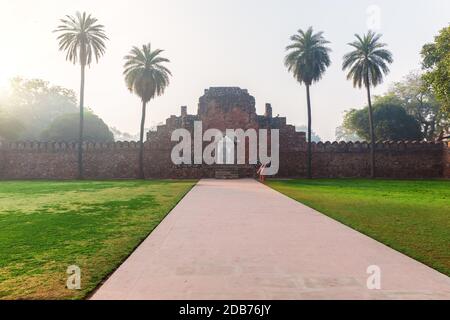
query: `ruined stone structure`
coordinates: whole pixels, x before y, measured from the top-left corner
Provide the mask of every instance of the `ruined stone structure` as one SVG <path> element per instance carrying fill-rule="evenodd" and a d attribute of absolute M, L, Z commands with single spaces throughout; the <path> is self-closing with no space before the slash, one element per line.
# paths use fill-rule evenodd
<path fill-rule="evenodd" d="M 204 131 L 210 128 L 214 128 L 224 131 L 228 129 L 280 129 L 280 162 L 279 177 L 304 177 L 306 173 L 306 141 L 304 132 L 296 132 L 294 126 L 287 124 L 285 117 L 273 117 L 271 104 L 266 104 L 264 116 L 256 114 L 255 99 L 246 90 L 234 87 L 208 88 L 199 100 L 197 115 L 187 114 L 187 109 L 184 105 L 179 116 L 170 116 L 164 125 L 158 126 L 156 131 L 148 132 L 145 144 L 145 176 L 151 178 L 251 177 L 255 175 L 256 169 L 254 165 L 208 165 L 202 164 L 176 165 L 171 162 L 171 151 L 176 142 L 171 142 L 171 135 L 174 129 L 183 128 L 193 132 L 194 121 L 202 121 Z M 77 174 L 77 144 L 62 142 L 23 142 L 7 143 L 3 142 L 0 147 L 0 179 L 74 179 Z M 429 142 L 388 141 L 376 144 L 376 173 L 378 177 L 395 178 L 450 178 L 450 158 L 449 147 L 445 143 Z M 136 178 L 138 174 L 138 155 L 139 145 L 135 142 L 116 142 L 114 143 L 86 143 L 82 146 L 85 150 L 84 157 L 85 177 L 89 179 L 123 179 Z M 364 142 L 319 143 L 313 143 L 313 176 L 318 177 L 369 177 L 369 145 Z"/>

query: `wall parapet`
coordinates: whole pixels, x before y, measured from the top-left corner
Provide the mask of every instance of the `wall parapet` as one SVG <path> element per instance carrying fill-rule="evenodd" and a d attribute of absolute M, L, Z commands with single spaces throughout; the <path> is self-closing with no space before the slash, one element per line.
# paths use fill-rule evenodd
<path fill-rule="evenodd" d="M 414 151 L 441 150 L 447 145 L 443 142 L 427 141 L 406 141 L 380 141 L 375 144 L 375 150 L 380 151 L 408 151 L 406 150 Z M 370 143 L 365 141 L 345 142 L 341 141 L 341 142 L 334 141 L 334 142 L 327 141 L 325 142 L 312 142 L 312 148 L 313 152 L 364 152 L 370 150 Z"/>
<path fill-rule="evenodd" d="M 77 142 L 53 142 L 24 141 L 20 142 L 0 142 L 0 179 L 75 179 L 77 174 Z M 450 178 L 450 147 L 443 142 L 409 141 L 381 141 L 376 144 L 376 176 L 390 178 Z M 370 172 L 369 143 L 364 141 L 346 142 L 327 142 L 312 143 L 313 157 L 313 176 L 328 178 L 343 177 L 368 177 Z M 85 142 L 82 147 L 86 150 L 84 159 L 86 177 L 94 179 L 136 178 L 138 174 L 138 158 L 139 142 L 133 141 L 102 143 Z M 214 169 L 208 165 L 175 166 L 170 159 L 171 144 L 164 140 L 155 139 L 145 142 L 144 167 L 147 177 L 156 178 L 191 178 L 214 177 Z M 285 148 L 280 149 L 280 166 L 279 177 L 304 177 L 306 173 L 306 143 L 290 134 L 284 143 Z"/>
<path fill-rule="evenodd" d="M 53 152 L 57 151 L 78 150 L 78 142 L 66 142 L 18 141 L 13 142 L 0 142 L 0 150 L 27 151 L 49 151 Z M 381 151 L 386 150 L 390 151 L 419 150 L 438 150 L 447 146 L 447 143 L 435 141 L 411 141 L 405 140 L 403 141 L 380 141 L 376 143 L 376 150 Z M 312 142 L 312 150 L 316 152 L 331 152 L 335 151 L 340 152 L 363 152 L 370 149 L 370 144 L 366 141 L 344 142 L 333 142 L 327 141 L 325 142 Z M 139 149 L 139 142 L 135 141 L 98 142 L 88 142 L 83 143 L 83 150 L 106 150 L 129 149 Z M 146 147 L 152 144 L 150 141 L 144 142 Z"/>
<path fill-rule="evenodd" d="M 42 152 L 71 151 L 78 150 L 79 142 L 59 142 L 23 141 L 16 141 L 14 142 L 0 142 L 0 150 L 9 151 L 29 151 Z M 115 142 L 83 142 L 83 150 L 106 150 L 129 149 L 139 149 L 139 142 L 133 141 L 119 141 Z"/>

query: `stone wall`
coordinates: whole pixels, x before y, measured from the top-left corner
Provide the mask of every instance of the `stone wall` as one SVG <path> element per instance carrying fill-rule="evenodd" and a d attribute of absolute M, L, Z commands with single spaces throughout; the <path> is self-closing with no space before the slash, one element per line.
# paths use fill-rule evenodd
<path fill-rule="evenodd" d="M 450 163 L 449 148 L 444 142 L 413 142 L 403 141 L 395 142 L 389 141 L 376 144 L 376 176 L 386 178 L 412 179 L 417 178 L 450 178 L 448 167 Z M 312 170 L 313 176 L 319 178 L 352 177 L 368 177 L 370 173 L 369 150 L 369 144 L 365 142 L 361 143 L 325 142 L 313 143 Z M 299 151 L 280 153 L 280 170 L 279 175 L 283 177 L 302 177 L 306 175 L 306 153 L 303 149 Z"/>
<path fill-rule="evenodd" d="M 285 117 L 273 117 L 272 106 L 266 103 L 264 115 L 257 115 L 255 105 L 255 98 L 249 94 L 247 90 L 236 87 L 212 87 L 204 91 L 204 95 L 199 98 L 197 114 L 188 114 L 186 106 L 181 107 L 180 116 L 172 115 L 154 131 L 147 132 L 144 157 L 144 170 L 146 178 L 213 178 L 219 166 L 193 165 L 174 165 L 171 160 L 171 151 L 176 142 L 171 142 L 171 135 L 174 130 L 180 128 L 188 130 L 193 138 L 194 125 L 195 121 L 202 121 L 203 131 L 213 128 L 223 131 L 227 129 L 278 129 L 280 140 L 280 164 L 279 177 L 304 177 L 306 173 L 306 141 L 304 132 L 296 132 L 295 127 L 288 124 Z M 77 174 L 77 143 L 67 143 L 18 142 L 0 144 L 0 179 L 74 179 Z M 393 178 L 450 178 L 450 157 L 448 145 L 443 143 L 425 142 L 408 142 L 384 142 L 376 145 L 376 173 L 378 177 Z M 130 179 L 138 177 L 138 155 L 139 145 L 135 142 L 118 142 L 106 144 L 84 143 L 84 165 L 85 177 L 89 179 Z M 367 143 L 313 143 L 313 177 L 367 177 L 369 173 L 369 147 Z M 238 167 L 240 176 L 245 177 L 255 176 L 256 170 L 255 165 L 243 165 Z M 204 142 L 205 147 L 209 142 Z"/>
<path fill-rule="evenodd" d="M 3 143 L 0 147 L 0 179 L 75 179 L 77 174 L 77 145 L 73 143 L 50 143 L 28 142 L 26 143 Z M 419 178 L 450 178 L 450 149 L 445 143 L 423 142 L 386 142 L 377 144 L 376 159 L 377 177 L 406 179 Z M 134 142 L 117 142 L 106 144 L 96 144 L 88 143 L 84 145 L 84 157 L 85 177 L 89 179 L 132 179 L 138 176 L 138 144 Z M 369 177 L 369 147 L 367 143 L 328 143 L 313 143 L 313 176 L 323 178 L 346 177 Z M 170 150 L 175 143 L 154 142 L 145 144 L 145 173 L 147 178 L 212 178 L 218 166 L 194 165 L 173 165 L 170 158 Z M 280 148 L 280 169 L 278 177 L 304 177 L 306 173 L 306 143 L 292 143 L 296 147 Z M 248 177 L 255 176 L 255 166 L 240 166 L 240 175 Z M 285 146 L 289 145 L 289 141 L 284 141 Z"/>
<path fill-rule="evenodd" d="M 17 142 L 19 143 L 3 143 L 0 147 L 0 179 L 74 179 L 77 175 L 77 143 L 71 143 Z M 138 159 L 138 144 L 134 142 L 118 143 L 99 144 L 89 143 L 84 144 L 84 169 L 85 177 L 89 179 L 128 179 L 137 177 L 138 169 L 137 163 Z"/>
<path fill-rule="evenodd" d="M 450 140 L 447 144 L 447 148 L 446 153 L 444 150 L 444 174 L 443 174 L 445 178 L 450 179 Z"/>

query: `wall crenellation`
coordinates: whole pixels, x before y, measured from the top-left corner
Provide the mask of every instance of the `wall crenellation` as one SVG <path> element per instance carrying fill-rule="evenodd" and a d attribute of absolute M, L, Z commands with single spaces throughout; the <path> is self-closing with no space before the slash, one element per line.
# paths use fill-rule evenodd
<path fill-rule="evenodd" d="M 226 129 L 279 129 L 280 137 L 280 169 L 277 177 L 306 177 L 307 148 L 305 132 L 296 132 L 295 126 L 287 124 L 286 117 L 273 116 L 271 104 L 266 104 L 264 115 L 257 115 L 255 109 L 255 99 L 247 91 L 236 87 L 228 88 L 208 88 L 200 99 L 197 115 L 188 114 L 186 106 L 181 107 L 179 116 L 171 115 L 163 125 L 158 125 L 156 130 L 147 132 L 147 140 L 144 144 L 144 166 L 145 176 L 149 178 L 210 178 L 215 176 L 215 167 L 206 165 L 174 165 L 171 160 L 171 149 L 177 143 L 170 140 L 172 131 L 178 128 L 184 128 L 193 134 L 194 121 L 202 121 L 203 130 L 214 128 L 224 131 Z M 77 142 L 54 142 L 20 141 L 18 142 L 0 142 L 0 179 L 74 179 L 77 175 Z M 443 142 L 409 141 L 377 141 L 376 146 L 376 173 L 378 177 L 391 178 L 450 178 L 450 147 Z M 343 142 L 312 142 L 312 171 L 314 177 L 323 178 L 346 177 L 368 177 L 370 173 L 370 144 L 365 141 Z M 105 143 L 91 142 L 83 142 L 85 177 L 89 179 L 130 179 L 138 177 L 139 171 L 138 167 L 139 141 L 122 141 Z M 256 173 L 254 166 L 245 165 L 239 168 L 240 175 L 244 177 L 253 177 Z"/>
<path fill-rule="evenodd" d="M 78 150 L 78 142 L 53 142 L 31 141 L 17 141 L 13 142 L 4 142 L 0 143 L 0 150 L 33 151 L 42 151 L 40 152 L 50 151 L 54 152 L 55 151 Z M 83 143 L 83 150 L 105 150 L 128 149 L 139 149 L 139 142 L 133 141 L 100 142 L 90 142 L 88 141 Z"/>
<path fill-rule="evenodd" d="M 444 142 L 430 141 L 387 141 L 377 142 L 375 145 L 375 150 L 379 151 L 383 151 L 387 150 L 392 151 L 405 151 L 409 150 L 413 151 L 421 150 L 419 151 L 434 150 L 440 150 L 445 144 Z M 341 142 L 334 141 L 334 142 L 327 141 L 325 142 L 312 142 L 312 150 L 317 152 L 326 151 L 353 152 L 362 151 L 366 151 L 370 149 L 370 144 L 365 141 L 345 142 L 341 141 Z"/>
<path fill-rule="evenodd" d="M 4 143 L 0 144 L 0 179 L 75 179 L 77 170 L 77 143 L 39 142 L 24 142 Z M 450 178 L 450 148 L 442 142 L 406 141 L 385 141 L 377 143 L 376 163 L 378 176 L 388 178 Z M 328 142 L 312 143 L 313 159 L 313 176 L 322 178 L 345 177 L 367 177 L 369 173 L 369 144 L 365 142 Z M 138 174 L 137 165 L 139 142 L 129 142 L 99 143 L 84 143 L 84 161 L 87 179 L 136 178 Z M 170 158 L 171 145 L 164 140 L 157 140 L 162 136 L 155 136 L 154 142 L 145 142 L 145 175 L 150 178 L 191 178 L 214 177 L 214 168 L 204 165 L 187 165 L 177 166 L 172 164 Z M 306 144 L 302 139 L 300 143 L 294 141 L 286 148 L 280 149 L 280 166 L 279 177 L 303 177 L 306 173 Z M 251 176 L 255 173 L 247 168 L 244 176 Z"/>
<path fill-rule="evenodd" d="M 15 142 L 4 142 L 0 143 L 0 150 L 16 150 L 39 151 L 55 151 L 78 150 L 78 142 L 51 142 L 29 141 L 17 141 Z M 387 141 L 377 142 L 375 146 L 377 150 L 394 150 L 399 151 L 411 149 L 412 150 L 437 150 L 445 146 L 445 142 L 431 141 Z M 364 151 L 370 148 L 369 142 L 363 141 L 347 142 L 327 141 L 325 142 L 312 142 L 312 149 L 315 151 Z M 135 149 L 139 149 L 139 142 L 135 141 L 97 142 L 88 142 L 83 143 L 83 150 L 96 150 Z M 166 132 L 166 128 L 160 127 L 157 132 Z M 150 132 L 151 135 L 156 132 Z M 304 134 L 299 133 L 301 137 Z M 149 144 L 146 141 L 145 145 Z"/>

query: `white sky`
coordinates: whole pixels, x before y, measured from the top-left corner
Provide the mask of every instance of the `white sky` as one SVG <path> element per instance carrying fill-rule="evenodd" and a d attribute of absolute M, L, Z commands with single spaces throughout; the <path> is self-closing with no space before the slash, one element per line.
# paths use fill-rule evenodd
<path fill-rule="evenodd" d="M 164 55 L 171 60 L 169 67 L 174 74 L 166 94 L 150 103 L 146 126 L 163 121 L 172 114 L 178 114 L 181 105 L 188 105 L 188 113 L 196 113 L 198 100 L 204 89 L 213 86 L 239 86 L 247 89 L 256 99 L 258 113 L 263 113 L 264 103 L 271 101 L 275 115 L 287 116 L 290 124 L 304 124 L 306 119 L 305 88 L 296 82 L 283 66 L 284 48 L 289 42 L 289 37 L 299 29 L 312 25 L 316 31 L 323 30 L 332 47 L 332 64 L 322 80 L 312 88 L 313 128 L 323 139 L 334 139 L 335 128 L 341 123 L 343 111 L 353 107 L 365 105 L 365 92 L 353 88 L 341 70 L 342 56 L 350 49 L 345 44 L 353 40 L 353 34 L 367 32 L 367 7 L 377 5 L 381 11 L 380 30 L 395 59 L 385 83 L 374 91 L 379 94 L 386 90 L 389 83 L 401 80 L 409 71 L 420 68 L 420 49 L 424 43 L 432 41 L 437 32 L 450 22 L 450 0 L 414 0 L 376 1 L 354 0 L 277 1 L 245 0 L 129 0 L 125 1 L 81 0 L 0 0 L 0 85 L 4 86 L 10 77 L 40 78 L 79 91 L 79 68 L 65 61 L 65 55 L 58 51 L 56 36 L 52 31 L 65 14 L 74 14 L 77 10 L 92 13 L 103 24 L 110 39 L 105 56 L 87 72 L 85 103 L 110 125 L 131 133 L 138 132 L 140 115 L 140 100 L 127 91 L 122 76 L 123 57 L 132 46 L 151 42 L 153 47 L 167 50 Z"/>

